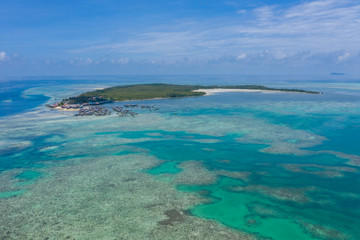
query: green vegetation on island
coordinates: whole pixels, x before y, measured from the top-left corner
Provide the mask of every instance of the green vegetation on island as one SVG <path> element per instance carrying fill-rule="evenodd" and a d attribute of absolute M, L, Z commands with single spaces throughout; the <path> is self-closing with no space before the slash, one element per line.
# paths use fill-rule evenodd
<path fill-rule="evenodd" d="M 181 85 L 169 84 L 155 83 L 153 84 L 140 84 L 130 85 L 111 87 L 103 89 L 86 92 L 74 97 L 72 97 L 63 100 L 63 103 L 72 104 L 78 104 L 91 102 L 95 99 L 104 101 L 105 100 L 117 101 L 134 100 L 139 100 L 159 98 L 171 98 L 180 97 L 201 96 L 205 95 L 205 92 L 194 92 L 194 90 L 203 89 L 233 89 L 256 90 L 278 91 L 317 94 L 321 94 L 319 92 L 296 89 L 270 88 L 265 86 L 259 85 L 210 85 L 205 86 L 203 85 Z"/>

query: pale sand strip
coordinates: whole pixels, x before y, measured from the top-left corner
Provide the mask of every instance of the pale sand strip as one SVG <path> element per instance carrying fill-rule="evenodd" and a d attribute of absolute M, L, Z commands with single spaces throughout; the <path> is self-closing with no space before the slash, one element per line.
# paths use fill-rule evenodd
<path fill-rule="evenodd" d="M 193 90 L 193 92 L 203 92 L 207 93 L 204 95 L 214 95 L 218 93 L 231 92 L 262 92 L 266 93 L 275 92 L 283 92 L 285 91 L 268 90 L 264 90 L 246 89 L 225 89 L 219 88 L 217 89 L 203 89 Z"/>

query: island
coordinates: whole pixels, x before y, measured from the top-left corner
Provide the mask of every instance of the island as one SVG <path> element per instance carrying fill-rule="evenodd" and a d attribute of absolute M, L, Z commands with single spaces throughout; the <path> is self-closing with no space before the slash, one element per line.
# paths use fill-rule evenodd
<path fill-rule="evenodd" d="M 200 89 L 236 89 L 249 90 L 272 91 L 292 92 L 314 94 L 321 94 L 318 92 L 299 89 L 272 88 L 260 85 L 227 85 L 223 86 L 213 85 L 183 85 L 169 84 L 155 83 L 153 84 L 140 84 L 120 86 L 112 87 L 86 92 L 76 96 L 68 98 L 63 100 L 62 103 L 77 104 L 98 102 L 105 103 L 109 101 L 143 100 L 147 99 L 162 98 L 188 97 L 195 96 L 202 96 L 207 93 L 204 91 L 196 91 Z"/>
<path fill-rule="evenodd" d="M 108 115 L 112 112 L 95 105 L 100 105 L 117 101 L 142 100 L 166 98 L 193 97 L 197 96 L 210 95 L 217 92 L 234 91 L 260 91 L 283 92 L 287 92 L 313 94 L 321 94 L 321 92 L 311 91 L 299 89 L 273 88 L 260 85 L 180 85 L 172 84 L 154 83 L 152 84 L 137 84 L 112 87 L 86 92 L 79 95 L 63 99 L 61 102 L 57 102 L 53 104 L 47 104 L 48 107 L 57 109 L 74 111 L 79 110 L 78 115 L 94 115 L 101 116 Z M 123 116 L 131 115 L 132 116 L 137 114 L 129 110 L 124 112 L 121 108 L 116 108 L 112 110 L 119 113 Z M 150 110 L 157 110 L 157 108 L 153 106 L 140 105 L 140 107 Z M 138 104 L 128 104 L 124 107 L 138 107 Z"/>

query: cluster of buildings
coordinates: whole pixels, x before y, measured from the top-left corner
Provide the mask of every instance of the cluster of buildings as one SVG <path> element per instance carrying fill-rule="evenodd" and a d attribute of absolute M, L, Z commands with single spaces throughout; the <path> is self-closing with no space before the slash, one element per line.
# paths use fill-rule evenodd
<path fill-rule="evenodd" d="M 106 116 L 111 114 L 111 110 L 107 108 L 98 106 L 96 107 L 88 107 L 79 109 L 78 113 L 74 114 L 74 116 Z"/>
<path fill-rule="evenodd" d="M 116 112 L 117 116 L 123 117 L 130 116 L 135 117 L 138 113 L 128 109 L 123 108 L 136 108 L 140 107 L 142 109 L 146 109 L 150 111 L 155 111 L 159 109 L 154 106 L 145 105 L 131 104 L 125 104 L 124 107 L 120 106 L 115 106 L 110 109 L 105 107 L 97 106 L 95 105 L 99 105 L 113 102 L 112 100 L 92 101 L 90 100 L 98 100 L 98 98 L 93 98 L 95 99 L 90 98 L 88 103 L 84 103 L 74 104 L 70 104 L 65 101 L 59 102 L 52 104 L 45 105 L 50 108 L 62 110 L 79 110 L 74 116 L 104 116 L 111 115 L 112 112 Z"/>
<path fill-rule="evenodd" d="M 97 98 L 91 98 L 90 97 L 89 102 L 84 103 L 70 104 L 65 101 L 66 102 L 57 102 L 53 104 L 46 104 L 46 106 L 50 108 L 65 109 L 78 109 L 82 108 L 86 106 L 93 105 L 101 105 L 107 103 L 111 103 L 115 101 L 111 100 L 93 101 L 91 100 L 97 100 Z"/>
<path fill-rule="evenodd" d="M 126 109 L 128 110 L 126 110 L 119 106 L 114 107 L 113 108 L 112 107 L 113 111 L 117 112 L 118 116 L 122 117 L 129 116 L 133 116 L 133 117 L 138 114 L 137 112 L 133 112 L 133 111 Z M 129 107 L 129 105 L 124 105 L 125 107 Z"/>

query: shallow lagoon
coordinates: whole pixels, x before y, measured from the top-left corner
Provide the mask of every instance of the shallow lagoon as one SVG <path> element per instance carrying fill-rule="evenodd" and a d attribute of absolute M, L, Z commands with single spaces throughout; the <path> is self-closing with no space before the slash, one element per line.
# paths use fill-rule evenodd
<path fill-rule="evenodd" d="M 41 106 L 24 112 L 1 117 L 0 204 L 0 236 L 6 239 L 59 239 L 63 238 L 78 239 L 271 239 L 359 239 L 360 194 L 359 151 L 357 147 L 360 106 L 360 98 L 353 94 L 354 88 L 348 95 L 341 85 L 307 83 L 304 88 L 324 91 L 325 95 L 314 95 L 287 93 L 230 93 L 201 97 L 145 101 L 160 107 L 159 112 L 144 112 L 135 118 L 120 118 L 115 115 L 101 118 L 92 117 L 76 118 L 68 112 L 55 112 Z M 27 89 L 25 93 L 37 95 L 45 94 L 52 98 L 71 95 L 87 88 L 117 83 L 71 82 L 61 82 L 63 89 L 58 91 L 51 85 Z"/>

